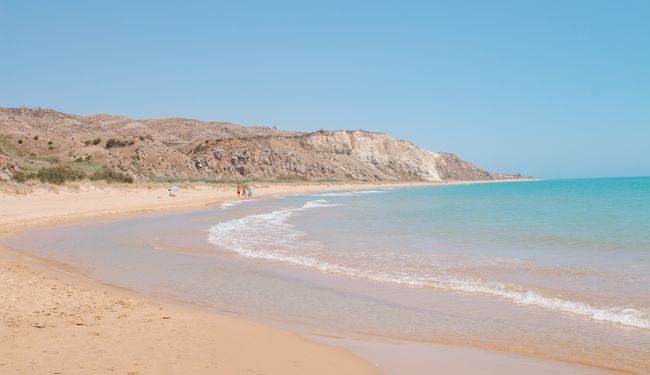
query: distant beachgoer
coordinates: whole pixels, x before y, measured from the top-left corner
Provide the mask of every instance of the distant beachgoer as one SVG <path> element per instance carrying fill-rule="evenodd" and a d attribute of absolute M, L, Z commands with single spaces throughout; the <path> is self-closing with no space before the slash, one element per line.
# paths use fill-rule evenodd
<path fill-rule="evenodd" d="M 249 187 L 248 190 L 248 198 L 252 198 L 253 196 L 253 191 L 251 187 Z"/>
<path fill-rule="evenodd" d="M 241 194 L 240 186 L 238 183 L 236 193 L 237 193 L 237 197 L 239 198 Z"/>

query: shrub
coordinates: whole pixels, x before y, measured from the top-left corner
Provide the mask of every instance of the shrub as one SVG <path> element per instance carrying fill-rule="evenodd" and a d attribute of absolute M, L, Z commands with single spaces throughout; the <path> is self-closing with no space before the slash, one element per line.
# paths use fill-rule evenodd
<path fill-rule="evenodd" d="M 47 182 L 55 184 L 62 184 L 67 181 L 73 181 L 82 179 L 86 176 L 84 172 L 74 170 L 67 166 L 57 165 L 59 166 L 48 167 L 42 168 L 37 171 L 36 177 L 42 182 Z"/>
<path fill-rule="evenodd" d="M 101 143 L 101 138 L 95 138 L 97 139 L 93 139 L 92 144 L 92 145 L 96 145 L 100 143 Z"/>
<path fill-rule="evenodd" d="M 120 140 L 114 138 L 110 138 L 107 142 L 105 148 L 108 149 L 115 147 L 122 147 L 129 146 L 134 144 L 133 140 L 130 141 Z"/>
<path fill-rule="evenodd" d="M 26 180 L 26 176 L 24 172 L 18 171 L 19 172 L 15 172 L 12 177 L 13 180 L 19 183 L 24 183 Z"/>
<path fill-rule="evenodd" d="M 23 140 L 21 139 L 17 141 L 19 145 L 20 144 L 23 144 Z"/>
<path fill-rule="evenodd" d="M 13 176 L 12 179 L 17 182 L 19 183 L 23 183 L 27 180 L 34 177 L 33 176 L 22 171 L 16 171 Z"/>
<path fill-rule="evenodd" d="M 100 180 L 104 180 L 109 183 L 117 182 L 126 183 L 133 183 L 133 178 L 127 174 L 119 172 L 106 168 L 102 168 L 102 169 L 95 171 L 89 178 L 94 181 Z"/>
<path fill-rule="evenodd" d="M 37 135 L 33 137 L 34 140 L 38 140 L 39 138 L 39 136 Z"/>
<path fill-rule="evenodd" d="M 206 149 L 207 147 L 207 145 L 202 144 L 198 144 L 193 150 L 192 152 L 194 153 L 198 153 Z"/>
<path fill-rule="evenodd" d="M 84 140 L 84 145 L 89 146 L 92 142 L 93 141 L 89 139 L 85 141 Z"/>
<path fill-rule="evenodd" d="M 53 142 L 52 141 L 48 141 L 48 146 L 54 145 L 53 144 Z"/>

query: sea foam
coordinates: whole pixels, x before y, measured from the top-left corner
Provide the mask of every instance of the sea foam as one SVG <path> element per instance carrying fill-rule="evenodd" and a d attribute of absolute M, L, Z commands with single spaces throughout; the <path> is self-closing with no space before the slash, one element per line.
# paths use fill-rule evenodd
<path fill-rule="evenodd" d="M 385 192 L 390 189 L 384 189 L 382 190 L 363 190 L 351 191 L 335 192 L 323 193 L 313 194 L 312 197 L 343 197 L 356 196 L 366 194 L 376 194 Z"/>
<path fill-rule="evenodd" d="M 228 209 L 238 205 L 245 201 L 241 200 L 230 200 L 232 201 L 227 201 L 222 203 L 220 207 L 222 209 Z"/>

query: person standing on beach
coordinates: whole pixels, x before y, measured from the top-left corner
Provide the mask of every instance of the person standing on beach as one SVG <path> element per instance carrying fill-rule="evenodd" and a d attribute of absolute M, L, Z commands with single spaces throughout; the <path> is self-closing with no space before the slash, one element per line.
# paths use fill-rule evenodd
<path fill-rule="evenodd" d="M 241 191 L 240 188 L 240 184 L 237 184 L 237 188 L 236 193 L 237 193 L 237 197 L 240 198 Z"/>
<path fill-rule="evenodd" d="M 248 197 L 249 199 L 252 198 L 253 194 L 252 188 L 250 186 L 248 189 Z"/>

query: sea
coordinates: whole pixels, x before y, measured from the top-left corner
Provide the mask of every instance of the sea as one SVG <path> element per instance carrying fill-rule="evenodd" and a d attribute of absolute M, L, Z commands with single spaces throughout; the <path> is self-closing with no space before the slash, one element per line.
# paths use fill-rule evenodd
<path fill-rule="evenodd" d="M 100 280 L 161 298 L 172 298 L 255 319 L 277 322 L 314 335 L 467 346 L 639 373 L 650 373 L 650 177 L 626 178 L 576 179 L 370 189 L 231 201 L 195 212 L 89 223 L 30 232 L 5 244 L 71 265 Z"/>

